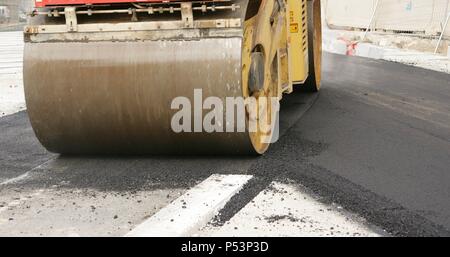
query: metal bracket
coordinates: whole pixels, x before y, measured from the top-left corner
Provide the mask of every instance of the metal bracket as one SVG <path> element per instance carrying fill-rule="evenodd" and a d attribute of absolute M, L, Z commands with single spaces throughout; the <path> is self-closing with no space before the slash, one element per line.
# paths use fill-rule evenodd
<path fill-rule="evenodd" d="M 74 32 L 78 31 L 77 17 L 76 12 L 76 8 L 74 7 L 66 7 L 64 11 L 66 21 L 67 31 L 70 32 Z"/>
<path fill-rule="evenodd" d="M 182 2 L 181 5 L 181 13 L 182 19 L 184 23 L 186 28 L 192 28 L 194 25 L 193 15 L 192 6 L 192 2 Z"/>

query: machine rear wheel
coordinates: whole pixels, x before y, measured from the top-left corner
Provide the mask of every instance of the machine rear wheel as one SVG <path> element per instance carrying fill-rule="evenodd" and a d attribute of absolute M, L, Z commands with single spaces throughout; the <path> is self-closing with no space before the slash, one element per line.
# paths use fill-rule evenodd
<path fill-rule="evenodd" d="M 319 91 L 321 84 L 321 75 L 322 53 L 322 35 L 321 12 L 321 7 L 320 0 L 310 0 L 307 2 L 308 6 L 308 43 L 309 47 L 308 51 L 309 59 L 309 75 L 307 80 L 302 88 L 306 91 L 311 92 L 315 92 Z"/>

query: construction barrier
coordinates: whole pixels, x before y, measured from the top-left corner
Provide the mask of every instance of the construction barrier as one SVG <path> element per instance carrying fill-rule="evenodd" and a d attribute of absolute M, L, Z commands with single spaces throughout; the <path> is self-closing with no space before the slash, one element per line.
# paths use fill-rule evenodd
<path fill-rule="evenodd" d="M 445 27 L 450 10 L 450 0 L 322 0 L 324 8 L 326 22 L 330 28 L 340 28 L 365 29 L 369 27 L 373 30 L 390 32 L 403 33 L 422 34 L 428 36 L 439 36 L 445 28 L 444 38 L 450 39 L 450 24 Z"/>

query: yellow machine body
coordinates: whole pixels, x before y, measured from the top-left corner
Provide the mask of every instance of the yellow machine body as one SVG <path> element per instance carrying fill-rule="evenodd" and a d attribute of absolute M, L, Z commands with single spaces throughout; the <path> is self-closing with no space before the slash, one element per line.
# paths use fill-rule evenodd
<path fill-rule="evenodd" d="M 275 98 L 281 102 L 283 94 L 288 94 L 299 88 L 317 91 L 320 85 L 320 0 L 218 0 L 214 1 L 177 1 L 153 3 L 71 6 L 59 6 L 37 9 L 25 30 L 24 81 L 28 111 L 33 128 L 40 141 L 49 151 L 66 154 L 108 154 L 112 153 L 139 154 L 155 153 L 200 154 L 222 153 L 239 154 L 263 154 L 271 144 L 261 138 L 271 137 L 274 131 L 261 130 L 227 133 L 223 131 L 224 124 L 218 124 L 221 133 L 208 133 L 201 130 L 194 133 L 179 133 L 170 129 L 171 119 L 176 112 L 170 108 L 174 98 L 181 96 L 194 101 L 193 91 L 201 89 L 204 97 L 214 97 L 224 100 L 228 97 L 255 98 L 257 103 L 255 109 L 266 109 L 265 119 L 256 118 L 258 125 L 266 119 L 270 122 L 277 118 L 271 111 L 273 106 L 263 103 L 262 98 Z M 252 110 L 246 109 L 246 124 L 250 123 Z"/>
<path fill-rule="evenodd" d="M 307 13 L 308 13 L 306 0 L 288 0 L 288 7 L 287 11 L 289 16 L 289 34 L 288 45 L 290 60 L 290 67 L 289 71 L 293 84 L 303 84 L 307 79 L 309 70 L 308 65 L 308 34 Z"/>

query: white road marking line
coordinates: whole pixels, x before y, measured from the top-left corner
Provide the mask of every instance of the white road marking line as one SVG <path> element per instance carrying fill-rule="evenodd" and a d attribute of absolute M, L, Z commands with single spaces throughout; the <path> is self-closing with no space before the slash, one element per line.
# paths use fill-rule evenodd
<path fill-rule="evenodd" d="M 270 186 L 259 194 L 233 217 L 221 227 L 217 227 L 209 224 L 201 229 L 197 233 L 198 236 L 242 236 L 246 237 L 275 236 L 345 236 L 379 236 L 385 234 L 381 230 L 374 228 L 368 226 L 362 218 L 354 214 L 348 213 L 338 206 L 321 203 L 318 198 L 307 193 L 296 185 L 273 182 Z"/>
<path fill-rule="evenodd" d="M 23 88 L 22 76 L 23 60 L 23 32 L 16 32 L 10 33 L 0 32 L 0 117 L 16 113 L 22 110 L 26 109 Z"/>
<path fill-rule="evenodd" d="M 35 197 L 41 195 L 44 190 L 40 189 L 41 190 L 38 190 L 34 193 L 20 198 L 12 201 L 6 205 L 0 208 L 0 213 L 1 213 L 13 207 L 18 206 L 28 201 L 29 201 Z M 1 221 L 0 223 L 1 225 Z"/>
<path fill-rule="evenodd" d="M 5 180 L 0 183 L 0 186 L 5 185 L 12 184 L 18 182 L 27 178 L 28 178 L 33 171 L 42 167 L 46 165 L 51 161 L 54 159 L 49 159 L 43 163 L 31 169 L 26 172 L 25 173 L 13 178 Z"/>
<path fill-rule="evenodd" d="M 220 175 L 216 174 L 211 176 L 193 188 L 151 217 L 139 225 L 125 236 L 129 237 L 160 236 L 170 237 L 181 236 L 189 236 L 208 223 L 225 205 L 235 194 L 239 192 L 242 188 L 253 176 L 249 175 Z"/>
<path fill-rule="evenodd" d="M 30 172 L 31 171 L 28 171 L 23 174 L 19 176 L 9 179 L 6 180 L 0 183 L 0 185 L 4 185 L 11 184 L 24 179 L 28 177 Z"/>

